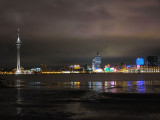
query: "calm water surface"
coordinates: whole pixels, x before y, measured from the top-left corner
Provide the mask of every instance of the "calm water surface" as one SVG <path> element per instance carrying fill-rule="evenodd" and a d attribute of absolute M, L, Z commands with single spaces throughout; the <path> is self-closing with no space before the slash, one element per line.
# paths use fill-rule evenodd
<path fill-rule="evenodd" d="M 3 84 L 8 87 L 15 87 L 25 89 L 42 89 L 59 90 L 88 90 L 97 92 L 97 93 L 101 92 L 105 92 L 122 93 L 160 93 L 160 81 L 158 80 L 151 81 L 153 80 L 147 81 L 99 81 L 77 82 L 58 82 L 42 81 L 36 82 L 28 80 L 25 81 L 21 80 L 17 79 L 19 80 L 13 80 L 5 81 Z"/>
<path fill-rule="evenodd" d="M 91 75 L 55 75 L 33 75 L 25 76 L 27 75 L 16 76 L 12 75 L 10 76 L 4 75 L 0 76 L 1 80 L 0 85 L 0 117 L 3 119 L 12 119 L 10 120 L 19 119 L 25 120 L 40 119 L 58 119 L 62 120 L 67 119 L 72 120 L 76 120 L 80 119 L 85 120 L 106 120 L 106 118 L 112 120 L 119 120 L 123 119 L 127 120 L 129 119 L 148 120 L 152 119 L 159 120 L 160 116 L 160 79 L 158 74 L 155 78 L 155 75 L 146 76 L 138 75 L 140 76 L 134 75 L 128 76 L 120 75 L 114 76 L 114 74 L 105 76 L 95 75 L 91 76 Z M 118 96 L 112 96 L 112 94 L 116 95 Z"/>
<path fill-rule="evenodd" d="M 60 90 L 87 90 L 94 91 L 98 93 L 103 92 L 122 93 L 160 93 L 160 83 L 159 76 L 157 79 L 151 80 L 153 79 L 147 80 L 143 79 L 139 80 L 134 80 L 136 79 L 130 80 L 130 78 L 125 78 L 125 80 L 119 80 L 118 78 L 114 80 L 97 79 L 99 78 L 99 76 L 95 76 L 95 77 L 92 81 L 92 78 L 87 80 L 79 80 L 78 77 L 73 80 L 71 75 L 67 80 L 66 80 L 63 80 L 63 75 L 62 74 L 60 78 L 56 77 L 56 78 L 50 76 L 50 77 L 45 76 L 47 77 L 45 79 L 41 79 L 41 76 L 35 76 L 33 75 L 29 77 L 27 76 L 10 76 L 7 78 L 6 76 L 6 79 L 2 80 L 2 84 L 7 87 L 15 87 L 25 89 L 41 89 Z M 65 79 L 66 79 L 66 76 L 64 76 Z M 82 77 L 82 75 L 79 76 Z M 96 77 L 98 78 L 96 79 L 95 79 Z"/>

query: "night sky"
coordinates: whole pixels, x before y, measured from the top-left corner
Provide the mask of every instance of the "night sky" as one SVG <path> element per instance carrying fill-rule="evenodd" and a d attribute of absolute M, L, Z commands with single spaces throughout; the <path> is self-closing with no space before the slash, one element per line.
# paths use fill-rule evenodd
<path fill-rule="evenodd" d="M 129 64 L 135 64 L 136 58 L 139 57 L 144 57 L 151 55 L 160 57 L 160 0 L 0 0 L 0 55 L 1 53 L 0 62 L 0 66 L 12 66 L 16 67 L 16 51 L 17 29 L 20 28 L 20 38 L 23 42 L 21 48 L 21 60 L 22 66 L 46 64 L 52 65 L 75 64 L 90 64 L 97 51 L 101 54 L 103 65 L 108 63 L 115 64 L 119 64 L 122 62 Z"/>

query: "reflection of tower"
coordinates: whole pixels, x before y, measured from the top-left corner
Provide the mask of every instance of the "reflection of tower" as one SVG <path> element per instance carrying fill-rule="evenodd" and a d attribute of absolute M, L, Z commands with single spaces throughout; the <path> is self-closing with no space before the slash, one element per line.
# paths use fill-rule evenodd
<path fill-rule="evenodd" d="M 17 69 L 16 74 L 21 74 L 20 65 L 20 51 L 21 41 L 19 35 L 19 28 L 18 30 L 18 38 L 16 42 L 17 50 Z"/>
<path fill-rule="evenodd" d="M 17 106 L 16 109 L 17 115 L 23 114 L 22 113 L 22 109 L 19 105 L 23 104 L 22 103 L 21 92 L 21 80 L 17 80 L 16 82 L 17 92 L 17 98 L 16 102 Z"/>

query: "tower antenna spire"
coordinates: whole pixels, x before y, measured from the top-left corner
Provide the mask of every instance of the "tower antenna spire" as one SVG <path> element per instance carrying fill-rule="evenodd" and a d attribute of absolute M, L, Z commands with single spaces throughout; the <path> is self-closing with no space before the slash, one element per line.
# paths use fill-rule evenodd
<path fill-rule="evenodd" d="M 18 29 L 18 36 L 19 34 L 19 27 Z"/>
<path fill-rule="evenodd" d="M 18 41 L 20 41 L 20 36 L 19 27 L 18 30 Z"/>

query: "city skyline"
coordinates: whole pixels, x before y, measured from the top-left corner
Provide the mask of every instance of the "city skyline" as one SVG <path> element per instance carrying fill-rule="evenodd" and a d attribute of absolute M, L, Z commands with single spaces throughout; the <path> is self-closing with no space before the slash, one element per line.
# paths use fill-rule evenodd
<path fill-rule="evenodd" d="M 0 61 L 1 65 L 16 65 L 16 48 L 15 44 L 17 37 L 17 28 L 20 27 L 21 33 L 21 39 L 23 39 L 23 46 L 21 50 L 22 54 L 22 66 L 28 65 L 53 64 L 90 64 L 98 50 L 102 57 L 102 63 L 119 64 L 122 62 L 129 64 L 135 64 L 135 60 L 137 57 L 156 56 L 160 57 L 159 53 L 160 35 L 160 17 L 158 12 L 160 7 L 160 0 L 146 1 L 144 0 L 140 1 L 136 0 L 132 1 L 120 0 L 113 1 L 103 0 L 98 1 L 94 0 L 75 1 L 71 0 L 66 1 L 62 0 L 44 1 L 23 1 L 17 0 L 13 2 L 11 1 L 7 1 L 1 0 L 1 11 L 2 14 L 0 28 L 1 26 L 0 39 L 1 43 L 0 46 L 1 56 L 3 56 Z"/>

